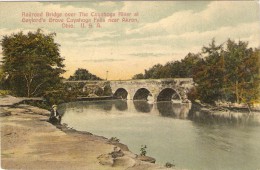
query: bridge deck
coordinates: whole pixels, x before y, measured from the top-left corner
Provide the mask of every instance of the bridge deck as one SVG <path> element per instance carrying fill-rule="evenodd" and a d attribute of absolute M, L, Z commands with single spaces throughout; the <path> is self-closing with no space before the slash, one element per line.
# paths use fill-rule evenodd
<path fill-rule="evenodd" d="M 62 82 L 67 83 L 78 83 L 82 82 L 87 83 L 105 82 L 141 82 L 156 81 L 162 82 L 163 81 L 193 81 L 193 78 L 166 78 L 162 79 L 137 79 L 121 80 L 78 80 L 74 81 L 66 80 Z"/>

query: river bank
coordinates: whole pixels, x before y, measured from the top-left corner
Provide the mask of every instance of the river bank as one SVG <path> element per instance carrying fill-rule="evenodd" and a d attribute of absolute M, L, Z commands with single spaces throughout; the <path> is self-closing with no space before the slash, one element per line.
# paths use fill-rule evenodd
<path fill-rule="evenodd" d="M 1 115 L 0 119 L 1 123 L 1 168 L 6 169 L 91 169 L 95 170 L 110 169 L 167 169 L 155 164 L 142 161 L 138 159 L 136 154 L 131 153 L 128 149 L 127 146 L 116 142 L 112 142 L 103 137 L 90 134 L 86 132 L 79 132 L 64 126 L 55 126 L 47 122 L 49 115 L 49 111 L 32 106 L 23 104 L 20 104 L 15 106 L 11 105 L 2 107 L 0 108 Z"/>
<path fill-rule="evenodd" d="M 236 123 L 251 124 L 259 125 L 260 123 L 260 112 L 259 107 L 254 107 L 251 111 L 247 108 L 238 106 L 234 106 L 228 107 L 225 105 L 217 105 L 217 106 L 195 102 L 194 103 L 193 101 L 192 106 L 190 111 L 194 114 L 189 118 L 194 121 L 200 122 L 201 121 L 205 123 L 205 121 L 204 120 L 208 121 L 206 123 L 228 123 L 232 124 Z"/>
<path fill-rule="evenodd" d="M 63 125 L 61 126 L 55 126 L 47 122 L 49 115 L 49 111 L 32 106 L 23 104 L 15 104 L 16 102 L 21 103 L 19 99 L 12 98 L 6 99 L 5 106 L 0 107 L 0 111 L 1 115 L 0 119 L 1 123 L 1 167 L 4 169 L 84 169 L 123 169 L 167 169 L 155 164 L 140 161 L 141 158 L 129 151 L 127 146 L 119 143 L 115 141 L 111 141 L 103 137 L 91 134 L 87 132 L 82 132 L 71 129 Z M 225 117 L 230 114 L 230 120 L 234 122 L 234 116 L 238 116 L 242 113 L 232 113 L 221 110 L 217 111 L 211 110 L 204 107 L 199 107 L 193 103 L 192 109 L 196 109 L 196 113 L 192 119 L 195 121 L 202 121 L 204 120 L 203 116 L 196 117 L 196 114 L 204 114 L 211 117 L 213 122 L 217 120 L 216 117 Z M 210 122 L 211 119 L 205 119 Z M 0 102 L 2 104 L 5 102 Z"/>

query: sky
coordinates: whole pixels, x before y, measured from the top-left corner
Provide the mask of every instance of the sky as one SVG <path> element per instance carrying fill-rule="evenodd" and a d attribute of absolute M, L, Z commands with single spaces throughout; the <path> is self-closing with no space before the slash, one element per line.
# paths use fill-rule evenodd
<path fill-rule="evenodd" d="M 189 52 L 196 53 L 201 51 L 202 46 L 207 46 L 214 37 L 217 44 L 222 44 L 229 38 L 236 41 L 240 40 L 249 42 L 249 47 L 260 47 L 260 10 L 259 1 L 163 1 L 159 2 L 153 1 L 122 1 L 118 2 L 112 1 L 105 1 L 101 2 L 0 2 L 0 37 L 21 31 L 25 33 L 29 31 L 35 31 L 40 28 L 46 33 L 56 32 L 55 40 L 60 46 L 60 50 L 61 56 L 65 59 L 64 63 L 66 72 L 63 76 L 67 78 L 74 73 L 77 68 L 84 68 L 104 79 L 107 77 L 110 80 L 120 80 L 129 79 L 134 75 L 138 73 L 142 73 L 157 63 L 164 64 L 170 61 L 182 60 Z M 31 24 L 22 22 L 22 12 L 30 13 L 45 12 L 77 13 L 81 12 L 90 13 L 100 13 L 107 12 L 111 13 L 126 12 L 134 14 L 139 13 L 133 18 L 137 18 L 138 22 L 128 23 L 101 23 L 101 28 L 80 28 L 79 24 L 72 28 L 62 28 L 61 23 L 35 23 Z M 2 58 L 2 52 L 0 48 L 0 61 Z"/>

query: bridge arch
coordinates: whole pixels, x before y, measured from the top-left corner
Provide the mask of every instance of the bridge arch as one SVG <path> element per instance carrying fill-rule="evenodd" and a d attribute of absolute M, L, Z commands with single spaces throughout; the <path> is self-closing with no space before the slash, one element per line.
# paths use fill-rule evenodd
<path fill-rule="evenodd" d="M 152 95 L 150 91 L 146 88 L 141 88 L 137 90 L 134 95 L 133 100 L 147 100 L 145 101 L 151 100 L 153 96 Z"/>
<path fill-rule="evenodd" d="M 169 101 L 176 100 L 180 102 L 182 101 L 180 94 L 174 89 L 172 88 L 166 88 L 162 89 L 159 93 L 157 97 L 157 101 L 159 102 L 160 101 Z"/>
<path fill-rule="evenodd" d="M 121 99 L 127 99 L 128 93 L 128 91 L 126 89 L 122 88 L 118 88 L 115 92 L 113 96 L 113 97 Z"/>

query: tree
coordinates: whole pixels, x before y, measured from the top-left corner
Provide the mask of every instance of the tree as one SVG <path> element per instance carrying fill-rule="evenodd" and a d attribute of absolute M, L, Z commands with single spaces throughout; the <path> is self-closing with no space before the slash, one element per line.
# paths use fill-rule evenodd
<path fill-rule="evenodd" d="M 69 79 L 70 80 L 74 80 L 72 81 L 79 80 L 102 80 L 102 79 L 91 73 L 87 70 L 82 68 L 78 68 L 73 75 L 74 76 L 70 76 Z"/>
<path fill-rule="evenodd" d="M 224 69 L 222 53 L 223 49 L 222 45 L 216 45 L 214 38 L 211 43 L 210 43 L 208 47 L 204 46 L 202 49 L 202 53 L 206 56 L 205 57 L 201 62 L 199 62 L 195 73 L 194 74 L 194 80 L 198 85 L 197 89 L 200 99 L 205 102 L 210 103 L 215 103 L 213 102 L 222 98 L 222 89 L 224 81 L 223 82 L 224 73 Z"/>
<path fill-rule="evenodd" d="M 144 74 L 140 73 L 141 74 L 137 74 L 132 77 L 132 79 L 144 79 L 145 78 Z"/>
<path fill-rule="evenodd" d="M 60 55 L 59 50 L 59 44 L 54 42 L 55 33 L 43 34 L 39 28 L 36 32 L 28 32 L 26 35 L 22 32 L 8 36 L 7 35 L 2 38 L 1 42 L 3 53 L 3 71 L 8 75 L 9 89 L 13 91 L 15 95 L 21 96 L 25 96 L 29 97 L 34 96 L 39 96 L 43 94 L 47 89 L 52 89 L 62 81 L 60 75 L 64 73 L 63 66 L 64 68 L 63 59 Z"/>
<path fill-rule="evenodd" d="M 226 83 L 225 81 L 226 87 L 225 91 L 231 95 L 231 101 L 236 101 L 234 102 L 239 103 L 242 101 L 248 101 L 249 99 L 250 98 L 246 97 L 252 89 L 254 94 L 258 94 L 256 88 L 254 84 L 259 83 L 259 77 L 258 79 L 259 73 L 259 50 L 256 49 L 255 51 L 252 49 L 247 47 L 249 43 L 241 41 L 236 42 L 229 39 L 227 42 L 227 48 L 224 53 L 225 60 L 226 74 Z"/>
<path fill-rule="evenodd" d="M 2 65 L 0 65 L 0 90 L 3 89 L 4 83 L 5 75 L 3 71 Z"/>
<path fill-rule="evenodd" d="M 163 65 L 159 64 L 154 65 L 152 68 L 151 68 L 147 70 L 145 70 L 145 78 L 148 79 L 153 79 L 162 78 L 161 73 L 162 75 L 162 71 Z"/>
<path fill-rule="evenodd" d="M 195 68 L 199 62 L 201 62 L 202 58 L 201 60 L 201 56 L 200 54 L 188 53 L 185 57 L 185 58 L 181 60 L 182 74 L 178 76 L 180 77 L 184 77 L 189 78 L 193 77 Z"/>
<path fill-rule="evenodd" d="M 239 97 L 242 103 L 246 103 L 250 106 L 254 103 L 259 103 L 260 89 L 259 85 L 260 83 L 260 77 L 259 73 L 260 63 L 259 57 L 260 59 L 260 49 L 256 49 L 254 50 L 242 61 L 244 64 L 243 70 L 244 69 L 243 73 L 244 77 L 240 84 L 241 87 L 240 90 L 241 91 Z"/>
<path fill-rule="evenodd" d="M 188 54 L 185 58 L 180 61 L 175 61 L 167 62 L 165 65 L 157 64 L 147 70 L 145 70 L 145 74 L 138 74 L 134 75 L 132 79 L 150 79 L 155 78 L 153 79 L 164 78 L 177 78 L 181 77 L 182 78 L 189 77 L 193 77 L 193 72 L 194 68 L 196 65 L 201 59 L 201 58 L 200 54 L 198 54 L 188 53 Z"/>

